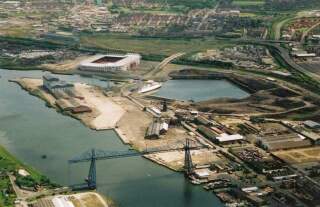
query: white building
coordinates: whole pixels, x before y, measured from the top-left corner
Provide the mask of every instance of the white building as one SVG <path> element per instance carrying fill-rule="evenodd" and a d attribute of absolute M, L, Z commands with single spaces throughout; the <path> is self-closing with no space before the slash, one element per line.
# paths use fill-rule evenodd
<path fill-rule="evenodd" d="M 216 137 L 216 139 L 219 143 L 223 144 L 237 142 L 237 141 L 241 141 L 245 138 L 243 136 L 239 134 L 229 135 L 225 133 L 221 134 L 220 136 Z"/>
<path fill-rule="evenodd" d="M 136 68 L 140 63 L 141 57 L 139 54 L 129 53 L 125 55 L 116 55 L 112 54 L 106 55 L 96 55 L 88 59 L 81 62 L 79 66 L 78 65 L 79 70 L 90 71 L 104 72 L 108 72 L 127 71 Z"/>

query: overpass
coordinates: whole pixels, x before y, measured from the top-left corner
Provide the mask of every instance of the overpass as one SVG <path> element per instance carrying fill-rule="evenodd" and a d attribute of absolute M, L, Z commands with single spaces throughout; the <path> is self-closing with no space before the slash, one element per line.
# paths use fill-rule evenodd
<path fill-rule="evenodd" d="M 174 60 L 186 54 L 182 52 L 178 53 L 176 53 L 168 57 L 163 60 L 155 67 L 144 76 L 149 77 L 158 73 L 168 64 Z"/>

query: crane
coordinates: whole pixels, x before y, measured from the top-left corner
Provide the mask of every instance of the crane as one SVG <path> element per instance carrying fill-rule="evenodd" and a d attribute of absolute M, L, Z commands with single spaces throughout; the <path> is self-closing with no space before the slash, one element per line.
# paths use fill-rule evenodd
<path fill-rule="evenodd" d="M 113 159 L 120 158 L 139 156 L 141 156 L 156 153 L 167 152 L 179 150 L 184 150 L 185 154 L 185 158 L 184 167 L 185 175 L 188 176 L 192 174 L 194 166 L 192 162 L 192 159 L 190 151 L 209 147 L 205 145 L 201 145 L 191 146 L 192 140 L 188 138 L 185 141 L 185 142 L 183 147 L 174 147 L 150 148 L 140 152 L 134 150 L 116 151 L 111 151 L 95 149 L 94 148 L 85 152 L 80 155 L 69 160 L 67 163 L 72 164 L 84 162 L 90 162 L 90 166 L 88 176 L 85 181 L 87 182 L 85 183 L 70 186 L 73 189 L 78 189 L 76 190 L 85 189 L 92 189 L 90 190 L 96 189 L 97 185 L 96 180 L 97 175 L 96 174 L 96 161 L 101 160 Z"/>

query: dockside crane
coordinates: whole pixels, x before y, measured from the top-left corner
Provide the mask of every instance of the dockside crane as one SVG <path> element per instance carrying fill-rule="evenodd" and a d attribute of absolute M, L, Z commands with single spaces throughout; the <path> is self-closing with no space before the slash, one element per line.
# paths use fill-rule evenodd
<path fill-rule="evenodd" d="M 97 179 L 96 168 L 96 161 L 103 160 L 121 158 L 139 156 L 162 152 L 167 152 L 179 150 L 184 150 L 185 154 L 184 168 L 185 172 L 185 176 L 189 176 L 193 173 L 194 167 L 193 162 L 192 164 L 191 150 L 195 150 L 209 147 L 205 145 L 201 145 L 191 146 L 192 140 L 187 138 L 184 143 L 182 147 L 174 147 L 150 148 L 144 151 L 140 152 L 134 150 L 118 151 L 109 151 L 105 150 L 93 149 L 87 151 L 79 156 L 73 158 L 68 161 L 69 164 L 72 164 L 84 162 L 90 162 L 90 166 L 89 170 L 88 177 L 85 179 L 86 183 L 78 184 L 70 186 L 73 189 L 77 190 L 88 189 L 93 190 L 97 188 L 97 184 L 96 177 Z"/>

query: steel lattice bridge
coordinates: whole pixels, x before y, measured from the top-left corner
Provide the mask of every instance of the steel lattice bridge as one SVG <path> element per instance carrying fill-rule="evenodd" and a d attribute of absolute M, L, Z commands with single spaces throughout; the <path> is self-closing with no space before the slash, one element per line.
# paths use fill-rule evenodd
<path fill-rule="evenodd" d="M 86 183 L 74 185 L 70 186 L 74 189 L 80 190 L 81 189 L 96 189 L 97 186 L 96 181 L 96 161 L 101 160 L 113 159 L 140 156 L 157 153 L 175 151 L 180 150 L 184 150 L 185 154 L 185 165 L 184 167 L 186 175 L 190 175 L 193 171 L 193 166 L 191 157 L 190 150 L 196 150 L 209 147 L 205 145 L 199 145 L 199 142 L 196 146 L 191 146 L 191 143 L 195 141 L 187 138 L 184 143 L 180 143 L 181 147 L 170 147 L 150 148 L 146 150 L 140 152 L 133 150 L 117 151 L 113 151 L 94 149 L 89 150 L 76 157 L 73 158 L 68 161 L 69 164 L 72 164 L 84 162 L 90 162 L 90 167 L 88 176 L 86 180 Z"/>

